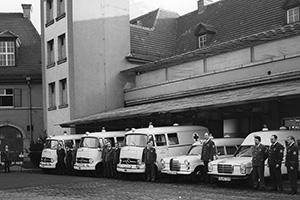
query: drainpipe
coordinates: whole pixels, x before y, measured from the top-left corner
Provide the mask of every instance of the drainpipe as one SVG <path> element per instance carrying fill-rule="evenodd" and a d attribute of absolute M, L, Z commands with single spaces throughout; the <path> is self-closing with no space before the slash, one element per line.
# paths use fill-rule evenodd
<path fill-rule="evenodd" d="M 30 138 L 32 143 L 33 141 L 33 132 L 32 127 L 33 129 L 32 124 L 32 102 L 31 87 L 31 77 L 26 77 L 26 80 L 29 91 L 29 124 Z"/>

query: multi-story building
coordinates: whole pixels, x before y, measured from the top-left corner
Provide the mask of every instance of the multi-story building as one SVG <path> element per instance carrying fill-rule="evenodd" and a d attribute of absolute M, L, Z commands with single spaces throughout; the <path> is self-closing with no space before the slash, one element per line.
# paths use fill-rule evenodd
<path fill-rule="evenodd" d="M 43 122 L 42 99 L 42 82 L 41 59 L 40 47 L 41 49 L 40 37 L 30 20 L 31 5 L 27 4 L 22 4 L 23 9 L 23 13 L 0 13 L 0 151 L 4 151 L 4 146 L 8 145 L 11 151 L 17 154 L 21 152 L 27 153 L 31 141 L 35 141 L 38 137 L 43 136 Z"/>
<path fill-rule="evenodd" d="M 277 129 L 283 125 L 291 129 L 300 128 L 300 109 L 299 105 L 300 97 L 300 31 L 299 12 L 300 2 L 293 0 L 223 0 L 205 6 L 204 0 L 198 0 L 198 9 L 183 16 L 168 15 L 161 22 L 160 10 L 145 15 L 131 21 L 131 43 L 135 48 L 130 51 L 137 54 L 127 57 L 130 62 L 143 59 L 150 62 L 136 66 L 124 66 L 120 73 L 127 77 L 127 83 L 124 92 L 124 106 L 125 107 L 80 118 L 61 124 L 62 127 L 76 127 L 79 132 L 89 129 L 96 129 L 102 126 L 123 128 L 144 126 L 150 121 L 157 125 L 163 125 L 175 123 L 186 124 L 199 124 L 207 126 L 217 138 L 226 135 L 246 136 L 251 131 L 260 130 L 265 124 L 271 129 Z M 158 27 L 166 27 L 170 31 L 168 35 Z M 163 34 L 157 34 L 159 28 Z M 165 55 L 160 57 L 160 51 Z"/>
<path fill-rule="evenodd" d="M 41 0 L 42 50 L 42 64 L 44 91 L 44 111 L 45 126 L 48 135 L 55 135 L 72 132 L 70 128 L 62 129 L 59 124 L 78 118 L 89 115 L 110 110 L 123 106 L 123 87 L 125 83 L 122 79 L 119 73 L 127 62 L 124 56 L 129 55 L 130 44 L 129 17 L 129 9 L 128 0 L 58 0 Z"/>

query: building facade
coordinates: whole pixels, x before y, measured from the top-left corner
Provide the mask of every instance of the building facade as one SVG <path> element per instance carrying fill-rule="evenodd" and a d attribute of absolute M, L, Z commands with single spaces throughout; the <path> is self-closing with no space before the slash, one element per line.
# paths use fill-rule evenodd
<path fill-rule="evenodd" d="M 44 116 L 46 129 L 48 135 L 57 135 L 65 133 L 72 133 L 73 128 L 61 128 L 59 124 L 78 118 L 89 115 L 110 110 L 123 106 L 123 88 L 126 82 L 121 78 L 120 71 L 127 64 L 126 57 L 129 53 L 130 45 L 129 20 L 129 6 L 127 0 L 117 0 L 113 1 L 105 0 L 89 0 L 88 2 L 83 0 L 41 0 L 42 48 L 42 64 L 44 91 Z"/>
<path fill-rule="evenodd" d="M 265 124 L 271 129 L 277 129 L 283 125 L 291 129 L 299 129 L 300 109 L 299 103 L 300 97 L 299 83 L 300 63 L 300 31 L 299 12 L 300 2 L 296 0 L 256 0 L 252 1 L 242 0 L 223 0 L 212 4 L 206 5 L 203 0 L 198 0 L 198 7 L 195 11 L 179 17 L 171 15 L 161 18 L 159 12 L 152 12 L 131 21 L 131 51 L 131 56 L 127 58 L 129 62 L 144 61 L 144 63 L 137 66 L 125 66 L 120 73 L 126 78 L 127 82 L 124 92 L 124 106 L 125 107 L 80 118 L 61 124 L 62 127 L 75 126 L 78 132 L 96 129 L 101 126 L 121 128 L 146 126 L 151 121 L 156 125 L 169 125 L 173 123 L 188 124 L 198 124 L 207 126 L 216 137 L 231 136 L 245 136 L 250 132 L 260 130 Z M 172 35 L 163 37 L 155 36 L 156 31 L 164 31 L 159 26 L 159 22 L 166 23 L 162 26 L 171 29 L 173 23 L 177 26 Z M 166 56 L 156 56 L 160 51 L 173 54 Z M 173 41 L 174 52 L 168 51 Z M 155 50 L 159 44 L 167 44 L 160 46 L 161 50 Z"/>
<path fill-rule="evenodd" d="M 40 47 L 41 49 L 40 37 L 30 20 L 31 5 L 27 4 L 22 4 L 23 9 L 23 13 L 0 13 L 0 151 L 4 151 L 4 146 L 8 145 L 14 156 L 18 156 L 22 152 L 26 155 L 29 151 L 29 146 L 32 141 L 36 141 L 38 137 L 42 137 L 44 132 L 43 121 L 42 98 L 42 83 L 41 60 Z"/>

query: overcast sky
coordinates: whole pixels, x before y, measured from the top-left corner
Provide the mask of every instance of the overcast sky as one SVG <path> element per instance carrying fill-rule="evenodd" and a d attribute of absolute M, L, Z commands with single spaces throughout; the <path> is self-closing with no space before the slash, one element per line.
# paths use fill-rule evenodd
<path fill-rule="evenodd" d="M 151 11 L 158 8 L 161 8 L 177 12 L 178 14 L 182 15 L 192 11 L 196 9 L 197 5 L 197 0 L 130 0 L 130 14 L 131 18 L 133 18 Z M 39 33 L 40 31 L 40 0 L 0 0 L 0 12 L 22 12 L 21 4 L 23 3 L 28 4 L 32 4 L 32 21 Z M 216 0 L 206 0 L 208 4 L 208 2 L 218 1 Z"/>

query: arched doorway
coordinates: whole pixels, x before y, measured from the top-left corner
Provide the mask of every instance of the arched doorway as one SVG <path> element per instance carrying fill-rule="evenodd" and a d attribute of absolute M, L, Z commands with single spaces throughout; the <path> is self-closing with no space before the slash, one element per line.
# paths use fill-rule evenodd
<path fill-rule="evenodd" d="M 0 126 L 0 151 L 3 151 L 6 144 L 7 145 L 9 146 L 9 151 L 11 152 L 12 158 L 12 159 L 16 161 L 18 158 L 20 153 L 23 152 L 23 138 L 22 134 L 19 129 L 16 128 L 8 125 L 4 125 L 6 126 Z"/>

